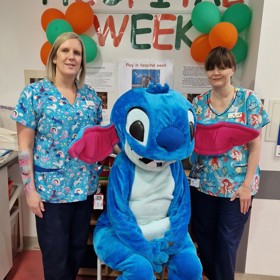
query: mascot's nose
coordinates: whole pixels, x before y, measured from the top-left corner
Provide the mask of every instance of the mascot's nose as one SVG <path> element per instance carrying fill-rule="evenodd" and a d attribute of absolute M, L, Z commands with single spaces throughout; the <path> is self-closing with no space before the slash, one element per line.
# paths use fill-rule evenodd
<path fill-rule="evenodd" d="M 177 128 L 172 127 L 168 127 L 168 128 L 163 129 L 159 134 L 157 138 L 157 144 L 161 147 L 165 148 L 168 151 L 173 151 L 177 149 L 184 144 L 185 140 L 185 138 L 183 132 Z"/>

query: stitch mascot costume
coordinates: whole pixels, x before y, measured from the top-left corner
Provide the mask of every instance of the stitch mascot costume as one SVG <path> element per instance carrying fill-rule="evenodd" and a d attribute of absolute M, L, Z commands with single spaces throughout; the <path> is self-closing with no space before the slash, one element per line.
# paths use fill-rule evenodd
<path fill-rule="evenodd" d="M 194 132 L 196 124 L 195 114 L 191 104 L 180 93 L 170 89 L 167 83 L 163 86 L 150 84 L 148 88 L 139 88 L 130 90 L 124 94 L 116 101 L 111 114 L 111 121 L 117 132 L 121 152 L 117 157 L 111 169 L 109 179 L 107 191 L 107 208 L 100 217 L 96 226 L 94 234 L 94 247 L 97 255 L 109 267 L 123 273 L 116 279 L 123 280 L 149 280 L 156 279 L 153 272 L 161 272 L 163 264 L 168 267 L 168 275 L 170 280 L 202 280 L 202 268 L 193 243 L 188 232 L 188 226 L 190 218 L 190 199 L 188 182 L 182 166 L 181 161 L 189 156 L 194 146 Z M 87 155 L 93 153 L 87 145 L 93 147 L 91 139 L 96 136 L 84 137 L 95 132 L 90 128 L 84 130 L 74 143 L 85 142 L 75 152 L 75 144 L 72 148 L 72 156 L 77 156 L 83 160 L 98 160 L 95 156 Z M 113 144 L 117 142 L 112 135 L 112 141 L 105 141 Z M 104 128 L 110 130 L 112 125 Z M 99 150 L 98 154 L 104 154 Z"/>

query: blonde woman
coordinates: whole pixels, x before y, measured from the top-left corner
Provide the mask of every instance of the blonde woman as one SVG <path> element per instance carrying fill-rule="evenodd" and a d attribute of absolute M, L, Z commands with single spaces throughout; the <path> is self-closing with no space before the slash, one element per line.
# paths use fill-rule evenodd
<path fill-rule="evenodd" d="M 17 122 L 17 127 L 19 143 L 19 162 L 28 206 L 35 215 L 38 238 L 43 258 L 45 280 L 63 279 L 68 280 L 75 279 L 86 249 L 92 206 L 93 194 L 96 190 L 98 177 L 96 172 L 95 164 L 87 164 L 70 158 L 67 152 L 68 145 L 76 136 L 80 129 L 88 125 L 100 124 L 102 117 L 102 104 L 101 100 L 90 86 L 84 84 L 85 74 L 85 49 L 79 36 L 72 32 L 61 34 L 54 43 L 46 64 L 46 78 L 25 87 L 20 96 L 19 100 L 11 117 Z"/>

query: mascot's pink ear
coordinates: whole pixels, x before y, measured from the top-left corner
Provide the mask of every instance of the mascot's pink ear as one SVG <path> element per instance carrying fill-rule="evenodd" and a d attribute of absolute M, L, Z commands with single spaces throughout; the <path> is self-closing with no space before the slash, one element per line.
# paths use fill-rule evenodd
<path fill-rule="evenodd" d="M 80 136 L 71 143 L 68 150 L 69 155 L 73 158 L 78 158 L 83 161 L 89 164 L 96 162 L 101 161 L 111 154 L 115 145 L 119 142 L 119 139 L 115 128 L 113 124 L 105 127 L 99 126 L 94 126 L 85 128 L 82 132 Z"/>
<path fill-rule="evenodd" d="M 259 131 L 253 128 L 238 123 L 218 122 L 220 123 L 205 125 L 198 123 L 196 127 L 195 136 L 195 146 L 194 151 L 198 154 L 204 155 L 206 156 L 223 154 L 231 149 L 235 146 L 243 145 L 251 141 L 260 135 Z"/>

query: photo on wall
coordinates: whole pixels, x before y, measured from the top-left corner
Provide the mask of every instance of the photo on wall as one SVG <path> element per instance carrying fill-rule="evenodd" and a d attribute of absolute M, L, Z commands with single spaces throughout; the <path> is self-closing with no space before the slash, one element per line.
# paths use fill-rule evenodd
<path fill-rule="evenodd" d="M 101 98 L 102 102 L 102 109 L 108 109 L 108 92 L 103 92 L 97 91 L 97 95 Z"/>
<path fill-rule="evenodd" d="M 31 83 L 33 83 L 40 80 L 45 78 L 45 70 L 24 70 L 25 85 L 27 85 Z"/>
<path fill-rule="evenodd" d="M 127 59 L 119 61 L 119 80 L 118 91 L 120 95 L 124 93 L 133 88 L 146 88 L 149 82 L 156 84 L 162 84 L 160 85 L 168 84 L 170 88 L 173 88 L 174 60 L 163 60 L 135 59 Z"/>
<path fill-rule="evenodd" d="M 160 70 L 156 69 L 133 69 L 132 72 L 132 88 L 147 88 L 150 82 L 156 84 L 160 82 Z"/>

